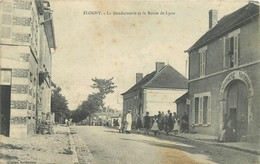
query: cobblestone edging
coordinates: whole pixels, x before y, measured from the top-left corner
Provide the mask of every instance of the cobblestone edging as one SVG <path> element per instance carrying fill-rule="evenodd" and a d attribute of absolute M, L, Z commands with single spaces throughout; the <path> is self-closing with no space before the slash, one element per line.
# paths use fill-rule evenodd
<path fill-rule="evenodd" d="M 93 161 L 93 157 L 89 149 L 78 134 L 73 134 L 73 138 L 75 142 L 75 145 L 78 159 L 79 163 L 80 164 L 92 163 Z"/>
<path fill-rule="evenodd" d="M 77 159 L 77 154 L 74 139 L 73 141 L 72 133 L 71 135 L 70 130 L 68 130 L 68 134 L 67 132 L 69 140 L 69 150 L 72 151 L 72 155 L 71 153 L 72 157 L 72 164 L 79 164 L 78 157 Z"/>

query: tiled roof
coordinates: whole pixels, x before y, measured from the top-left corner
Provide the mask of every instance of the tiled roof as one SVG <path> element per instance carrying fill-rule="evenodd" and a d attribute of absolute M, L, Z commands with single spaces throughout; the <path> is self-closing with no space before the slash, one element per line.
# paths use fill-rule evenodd
<path fill-rule="evenodd" d="M 188 87 L 187 78 L 186 78 L 176 70 L 172 67 L 169 65 L 167 65 L 152 79 L 145 85 L 143 86 L 146 88 L 163 88 L 180 89 L 187 89 Z"/>
<path fill-rule="evenodd" d="M 219 20 L 217 24 L 211 29 L 204 34 L 194 45 L 187 50 L 187 52 L 189 52 L 193 50 L 201 47 L 218 38 L 223 36 L 232 31 L 254 20 L 256 16 L 259 16 L 259 4 L 252 3 L 248 3 L 248 4 L 232 13 L 223 17 L 223 18 Z"/>
<path fill-rule="evenodd" d="M 129 90 L 122 94 L 123 95 L 137 91 L 141 89 L 142 88 L 160 88 L 179 89 L 186 89 L 188 88 L 187 79 L 181 74 L 169 65 L 166 65 L 162 70 L 157 73 L 155 71 L 151 73 L 146 75 L 142 80 L 129 89 Z"/>
<path fill-rule="evenodd" d="M 186 100 L 189 96 L 189 94 L 187 91 L 186 93 L 177 99 L 176 98 L 175 103 L 184 102 L 186 102 Z"/>
<path fill-rule="evenodd" d="M 138 91 L 136 90 L 142 89 L 140 88 L 153 78 L 156 73 L 156 71 L 155 71 L 151 73 L 146 75 L 146 76 L 132 87 L 127 91 L 121 94 L 123 95 L 133 92 Z"/>

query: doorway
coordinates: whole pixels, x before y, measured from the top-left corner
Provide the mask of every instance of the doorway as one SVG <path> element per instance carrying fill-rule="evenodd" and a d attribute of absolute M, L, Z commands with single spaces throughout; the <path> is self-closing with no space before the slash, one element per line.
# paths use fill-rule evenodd
<path fill-rule="evenodd" d="M 236 141 L 246 141 L 247 132 L 248 128 L 248 91 L 246 85 L 241 81 L 237 80 L 233 82 L 232 82 L 228 88 L 227 99 L 227 114 L 233 119 L 236 132 L 234 138 L 235 136 Z"/>
<path fill-rule="evenodd" d="M 11 91 L 11 86 L 9 85 L 0 85 L 0 132 L 1 134 L 6 136 L 9 137 L 10 127 L 10 109 Z"/>

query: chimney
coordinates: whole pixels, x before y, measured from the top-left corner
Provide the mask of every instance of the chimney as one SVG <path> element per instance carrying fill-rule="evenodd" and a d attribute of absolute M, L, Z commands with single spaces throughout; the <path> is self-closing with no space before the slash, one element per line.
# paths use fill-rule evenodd
<path fill-rule="evenodd" d="M 209 10 L 209 29 L 213 28 L 217 23 L 218 19 L 218 10 Z"/>
<path fill-rule="evenodd" d="M 136 73 L 136 83 L 137 83 L 142 80 L 143 76 L 143 73 Z"/>
<path fill-rule="evenodd" d="M 165 63 L 163 62 L 156 62 L 156 73 L 158 73 L 165 65 Z"/>

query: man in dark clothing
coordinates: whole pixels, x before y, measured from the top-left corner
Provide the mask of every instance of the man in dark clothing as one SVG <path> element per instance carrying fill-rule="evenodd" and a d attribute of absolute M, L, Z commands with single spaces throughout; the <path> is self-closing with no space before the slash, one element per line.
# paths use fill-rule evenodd
<path fill-rule="evenodd" d="M 144 125 L 145 131 L 145 135 L 148 134 L 149 134 L 150 126 L 150 121 L 149 112 L 146 112 L 146 116 L 144 118 Z"/>
<path fill-rule="evenodd" d="M 188 121 L 189 119 L 185 111 L 184 114 L 182 117 L 182 125 L 181 126 L 182 132 L 188 132 L 189 130 L 189 126 Z"/>

